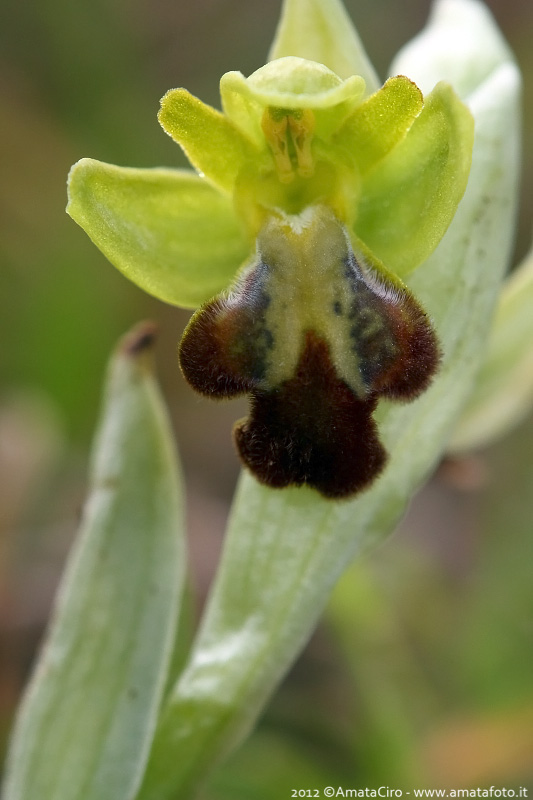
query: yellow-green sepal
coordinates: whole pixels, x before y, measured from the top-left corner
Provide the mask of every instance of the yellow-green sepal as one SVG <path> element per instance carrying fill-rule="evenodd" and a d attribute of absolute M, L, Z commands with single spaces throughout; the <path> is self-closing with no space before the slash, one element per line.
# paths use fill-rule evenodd
<path fill-rule="evenodd" d="M 280 21 L 269 55 L 269 61 L 287 56 L 296 56 L 318 62 L 325 65 L 343 79 L 353 75 L 361 75 L 366 82 L 368 94 L 379 88 L 380 82 L 351 20 L 340 0 L 285 0 Z"/>
<path fill-rule="evenodd" d="M 168 91 L 162 99 L 158 119 L 164 130 L 181 146 L 192 165 L 203 175 L 222 191 L 231 192 L 237 175 L 248 160 L 257 158 L 257 154 L 252 144 L 225 115 L 191 95 L 187 90 L 181 88 Z"/>
<path fill-rule="evenodd" d="M 168 303 L 191 308 L 197 307 L 229 284 L 252 248 L 247 236 L 234 213 L 232 201 L 194 173 L 184 170 L 122 168 L 90 159 L 83 159 L 72 167 L 69 177 L 69 202 L 66 211 L 84 230 L 114 266 L 143 290 Z"/>
<path fill-rule="evenodd" d="M 362 181 L 361 200 L 355 225 L 357 233 L 372 251 L 392 270 L 401 276 L 407 275 L 431 254 L 448 228 L 466 188 L 471 164 L 474 128 L 474 121 L 470 112 L 447 83 L 439 83 L 425 99 L 424 106 L 404 138 Z"/>

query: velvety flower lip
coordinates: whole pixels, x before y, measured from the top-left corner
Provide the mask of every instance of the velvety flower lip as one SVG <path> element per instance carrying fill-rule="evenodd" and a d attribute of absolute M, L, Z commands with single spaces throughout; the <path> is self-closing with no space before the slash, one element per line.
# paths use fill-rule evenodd
<path fill-rule="evenodd" d="M 180 344 L 180 362 L 184 376 L 198 392 L 212 398 L 226 398 L 245 393 L 250 395 L 250 417 L 235 426 L 235 442 L 242 461 L 261 482 L 275 488 L 307 484 L 329 499 L 344 499 L 368 487 L 382 471 L 388 458 L 372 416 L 380 397 L 404 401 L 414 399 L 426 389 L 438 367 L 440 355 L 437 337 L 426 314 L 411 293 L 376 264 L 364 246 L 355 254 L 347 231 L 329 207 L 316 205 L 299 215 L 271 215 L 258 236 L 257 254 L 229 293 L 221 294 L 194 314 Z"/>

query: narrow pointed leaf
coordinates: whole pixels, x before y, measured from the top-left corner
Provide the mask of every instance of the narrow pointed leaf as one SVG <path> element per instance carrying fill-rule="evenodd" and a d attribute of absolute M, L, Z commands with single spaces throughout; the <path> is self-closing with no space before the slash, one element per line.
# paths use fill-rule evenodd
<path fill-rule="evenodd" d="M 175 89 L 167 92 L 162 100 L 158 119 L 164 129 L 183 149 L 191 164 L 217 187 L 229 193 L 232 191 L 237 175 L 247 160 L 252 159 L 257 155 L 253 146 L 225 115 L 196 98 L 184 89 Z"/>
<path fill-rule="evenodd" d="M 453 453 L 460 453 L 489 444 L 509 431 L 523 420 L 531 410 L 533 406 L 533 251 L 511 276 L 504 287 L 492 328 L 488 351 L 471 396 L 454 433 L 449 449 Z"/>
<path fill-rule="evenodd" d="M 481 361 L 493 306 L 510 251 L 516 205 L 519 77 L 513 64 L 504 64 L 470 97 L 477 128 L 470 185 L 446 236 L 424 265 L 410 277 L 409 284 L 435 322 L 444 354 L 440 373 L 427 392 L 411 404 L 401 407 L 383 404 L 379 410 L 381 436 L 391 456 L 387 468 L 371 488 L 351 502 L 333 503 L 322 499 L 307 488 L 273 491 L 257 484 L 249 474 L 243 476 L 231 518 L 223 558 L 193 653 L 163 712 L 139 800 L 174 800 L 191 797 L 204 772 L 246 736 L 265 702 L 305 642 L 325 604 L 331 588 L 349 561 L 367 546 L 382 540 L 392 530 L 413 492 L 442 454 L 449 432 L 471 386 L 474 366 Z"/>
<path fill-rule="evenodd" d="M 403 277 L 417 267 L 434 249 L 449 226 L 466 186 L 470 169 L 473 134 L 473 118 L 448 84 L 441 83 L 426 97 L 423 110 L 415 120 L 407 135 L 387 157 L 364 179 L 358 218 L 355 224 L 357 234 L 391 270 Z"/>
<path fill-rule="evenodd" d="M 228 285 L 249 251 L 248 240 L 233 211 L 232 202 L 202 179 L 191 172 L 178 170 L 122 168 L 89 159 L 83 159 L 72 168 L 69 178 L 69 196 L 68 213 L 85 231 L 116 268 L 145 291 L 168 303 L 195 308 Z"/>
<path fill-rule="evenodd" d="M 345 80 L 352 75 L 361 75 L 365 80 L 367 93 L 371 94 L 379 87 L 380 82 L 362 44 L 350 18 L 340 0 L 285 0 L 281 17 L 274 41 L 269 54 L 269 61 L 286 56 L 296 56 L 318 62 L 326 66 Z"/>
<path fill-rule="evenodd" d="M 126 800 L 133 797 L 144 768 L 164 688 L 173 644 L 184 569 L 182 500 L 170 426 L 152 375 L 148 349 L 154 330 L 145 326 L 126 339 L 111 364 L 103 413 L 93 455 L 90 495 L 84 512 L 81 528 L 62 583 L 50 630 L 16 724 L 8 762 L 4 800 L 76 800 Z"/>

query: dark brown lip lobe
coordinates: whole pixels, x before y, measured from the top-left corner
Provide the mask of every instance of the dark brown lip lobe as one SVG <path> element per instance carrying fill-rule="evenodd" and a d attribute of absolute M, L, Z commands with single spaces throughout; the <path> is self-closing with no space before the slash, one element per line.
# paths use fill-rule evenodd
<path fill-rule="evenodd" d="M 234 427 L 235 446 L 244 464 L 260 482 L 274 488 L 308 485 L 329 499 L 349 498 L 373 483 L 383 469 L 388 458 L 372 415 L 380 397 L 403 401 L 414 399 L 427 387 L 439 365 L 440 354 L 437 338 L 425 313 L 410 292 L 368 271 L 342 238 L 343 248 L 334 241 L 337 263 L 332 271 L 343 295 L 324 311 L 324 319 L 331 315 L 331 329 L 344 331 L 344 363 L 352 364 L 356 379 L 351 385 L 340 375 L 327 336 L 311 328 L 302 328 L 297 335 L 297 354 L 290 375 L 274 382 L 270 365 L 284 360 L 288 346 L 280 332 L 279 320 L 294 310 L 275 294 L 274 268 L 261 257 L 245 273 L 230 294 L 215 298 L 194 314 L 184 334 L 179 350 L 180 364 L 185 377 L 196 391 L 213 398 L 226 398 L 246 393 L 250 395 L 250 415 Z M 271 303 L 280 303 L 273 318 Z M 328 329 L 321 320 L 321 330 Z"/>

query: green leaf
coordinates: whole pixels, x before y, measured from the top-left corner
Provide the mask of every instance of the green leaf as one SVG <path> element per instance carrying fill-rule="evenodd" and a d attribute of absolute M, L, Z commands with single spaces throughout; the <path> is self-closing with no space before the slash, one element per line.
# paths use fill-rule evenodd
<path fill-rule="evenodd" d="M 358 74 L 364 78 L 369 95 L 379 87 L 380 82 L 362 44 L 350 18 L 340 0 L 285 0 L 280 21 L 269 55 L 269 60 L 290 56 L 296 56 L 318 62 L 323 64 L 344 79 Z"/>
<path fill-rule="evenodd" d="M 364 549 L 382 540 L 393 529 L 414 491 L 441 456 L 455 419 L 470 390 L 476 364 L 480 364 L 498 288 L 511 250 L 518 178 L 519 78 L 515 65 L 508 63 L 496 70 L 471 97 L 471 108 L 477 124 L 470 184 L 445 237 L 427 261 L 407 282 L 433 319 L 444 351 L 441 371 L 427 392 L 407 406 L 382 403 L 379 409 L 380 429 L 384 444 L 391 455 L 388 466 L 371 488 L 351 502 L 326 502 L 307 488 L 276 491 L 258 485 L 248 473 L 243 476 L 234 506 L 222 560 L 192 655 L 162 714 L 139 800 L 190 798 L 204 773 L 245 737 L 275 687 L 300 650 L 317 621 L 333 585 L 351 559 Z"/>
<path fill-rule="evenodd" d="M 487 355 L 477 378 L 473 392 L 455 430 L 449 449 L 453 453 L 460 453 L 492 443 L 523 421 L 533 406 L 533 250 L 512 274 L 504 286 L 491 332 Z"/>
<path fill-rule="evenodd" d="M 184 571 L 182 499 L 170 425 L 151 371 L 150 347 L 154 327 L 144 324 L 123 341 L 112 362 L 107 383 L 104 408 L 93 454 L 90 495 L 85 508 L 80 533 L 70 558 L 44 648 L 18 718 L 8 760 L 5 800 L 75 800 L 126 800 L 132 797 L 142 776 L 161 701 L 172 650 Z"/>
<path fill-rule="evenodd" d="M 192 308 L 201 304 L 228 285 L 251 249 L 246 236 L 233 211 L 232 202 L 202 179 L 191 172 L 178 170 L 122 168 L 89 159 L 82 159 L 72 169 L 69 178 L 69 196 L 68 213 L 84 229 L 115 267 L 144 290 L 166 302 Z"/>
<path fill-rule="evenodd" d="M 466 188 L 470 168 L 473 137 L 473 120 L 470 113 L 448 84 L 441 83 L 426 97 L 423 110 L 414 121 L 404 139 L 363 180 L 358 218 L 355 223 L 356 233 L 392 271 L 403 277 L 417 267 L 434 249 L 448 228 Z"/>
<path fill-rule="evenodd" d="M 238 173 L 242 168 L 246 161 L 258 157 L 255 149 L 251 143 L 232 123 L 225 115 L 196 98 L 184 89 L 175 89 L 167 92 L 162 100 L 158 119 L 164 129 L 183 149 L 191 164 L 221 190 L 231 193 Z"/>
<path fill-rule="evenodd" d="M 423 108 L 423 97 L 417 85 L 404 76 L 397 76 L 388 80 L 383 87 L 362 103 L 349 117 L 334 137 L 334 142 L 344 147 L 363 175 L 382 160 L 407 134 L 414 120 Z"/>

